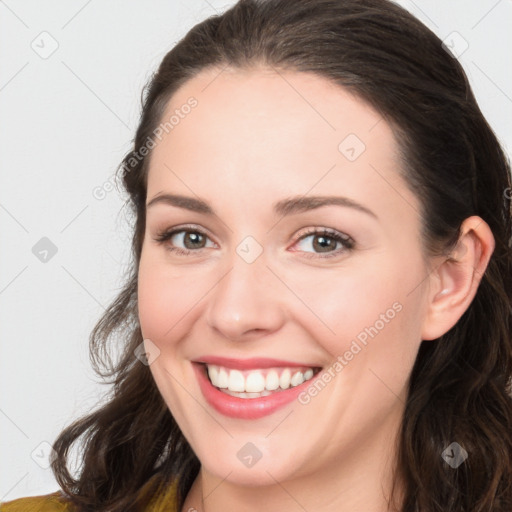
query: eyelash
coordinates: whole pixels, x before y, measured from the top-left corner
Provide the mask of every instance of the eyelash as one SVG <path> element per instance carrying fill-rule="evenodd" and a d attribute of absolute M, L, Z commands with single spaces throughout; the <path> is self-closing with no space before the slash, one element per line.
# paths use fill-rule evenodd
<path fill-rule="evenodd" d="M 327 228 L 310 228 L 297 239 L 296 243 L 312 235 L 322 236 L 331 239 L 344 245 L 346 247 L 322 255 L 321 253 L 305 253 L 305 258 L 311 258 L 315 257 L 324 258 L 328 258 L 338 256 L 343 253 L 349 252 L 353 250 L 356 242 L 349 236 Z M 208 238 L 207 234 L 194 226 L 182 226 L 177 228 L 158 232 L 154 240 L 160 244 L 164 244 L 175 235 L 182 232 L 199 234 Z M 166 249 L 179 255 L 183 256 L 187 256 L 194 252 L 199 252 L 202 248 L 195 250 L 184 249 L 167 245 Z"/>

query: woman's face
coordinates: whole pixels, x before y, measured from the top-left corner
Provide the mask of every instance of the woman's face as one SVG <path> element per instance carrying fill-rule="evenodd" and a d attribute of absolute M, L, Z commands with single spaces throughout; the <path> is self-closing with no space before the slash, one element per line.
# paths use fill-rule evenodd
<path fill-rule="evenodd" d="M 150 368 L 161 393 L 207 474 L 239 484 L 262 485 L 315 475 L 333 475 L 348 467 L 370 472 L 368 460 L 385 460 L 401 419 L 409 375 L 419 346 L 426 311 L 427 273 L 420 245 L 419 202 L 400 176 L 397 144 L 387 122 L 365 103 L 322 78 L 298 72 L 279 72 L 263 68 L 250 71 L 210 69 L 187 82 L 171 99 L 162 122 L 173 121 L 154 138 L 148 181 L 146 230 L 140 264 L 138 297 L 140 321 L 151 363 Z M 156 241 L 162 233 L 176 231 L 164 241 Z"/>

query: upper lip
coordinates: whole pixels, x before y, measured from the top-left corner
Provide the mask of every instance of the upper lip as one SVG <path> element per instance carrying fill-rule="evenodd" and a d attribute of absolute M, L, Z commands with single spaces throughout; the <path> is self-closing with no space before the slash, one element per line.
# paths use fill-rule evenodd
<path fill-rule="evenodd" d="M 205 356 L 193 361 L 197 363 L 211 364 L 239 370 L 260 369 L 278 367 L 304 367 L 315 368 L 318 366 L 307 363 L 301 363 L 269 358 L 252 358 L 244 359 L 228 358 L 216 356 Z"/>

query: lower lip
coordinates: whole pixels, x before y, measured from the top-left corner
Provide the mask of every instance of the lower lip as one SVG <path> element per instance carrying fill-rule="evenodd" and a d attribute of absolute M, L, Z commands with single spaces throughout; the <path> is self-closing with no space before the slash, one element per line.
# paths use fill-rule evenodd
<path fill-rule="evenodd" d="M 242 398 L 231 396 L 221 391 L 212 385 L 206 374 L 206 369 L 204 365 L 197 363 L 192 363 L 199 382 L 200 388 L 206 400 L 215 410 L 224 415 L 229 417 L 241 419 L 257 419 L 271 414 L 295 400 L 301 392 L 311 384 L 311 379 L 298 386 L 274 393 L 268 396 L 256 398 Z"/>

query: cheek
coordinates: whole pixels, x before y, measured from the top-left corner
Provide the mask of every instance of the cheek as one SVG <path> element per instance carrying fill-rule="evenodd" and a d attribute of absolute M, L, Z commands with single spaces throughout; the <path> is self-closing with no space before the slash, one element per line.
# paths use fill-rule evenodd
<path fill-rule="evenodd" d="M 163 264 L 159 255 L 143 251 L 138 272 L 138 304 L 139 318 L 143 337 L 151 339 L 158 345 L 162 344 L 162 340 L 173 338 L 180 324 L 180 318 L 184 318 L 197 299 L 197 284 L 190 285 L 189 275 L 180 275 L 180 269 Z"/>
<path fill-rule="evenodd" d="M 396 254 L 387 254 L 386 258 L 382 255 L 373 256 L 366 261 L 362 258 L 333 269 L 302 265 L 279 266 L 274 269 L 287 286 L 283 286 L 277 280 L 276 290 L 281 289 L 279 297 L 275 297 L 275 307 L 285 308 L 288 317 L 295 326 L 306 331 L 311 339 L 334 358 L 350 350 L 357 351 L 353 344 L 355 340 L 363 348 L 371 344 L 376 347 L 372 352 L 382 352 L 379 356 L 397 353 L 403 354 L 402 348 L 416 334 L 419 318 L 417 295 L 410 293 L 421 280 L 422 272 L 419 258 L 408 258 L 406 262 Z M 138 288 L 139 318 L 143 337 L 151 339 L 163 351 L 169 352 L 178 349 L 172 340 L 180 340 L 188 335 L 208 301 L 215 300 L 215 284 L 221 274 L 215 267 L 197 267 L 192 272 L 190 267 L 170 264 L 161 252 L 147 249 L 142 253 L 139 267 Z"/>
<path fill-rule="evenodd" d="M 345 355 L 350 361 L 357 359 L 359 364 L 349 364 L 353 367 L 371 362 L 380 365 L 398 366 L 406 368 L 412 365 L 420 341 L 422 305 L 420 289 L 411 294 L 423 277 L 421 261 L 418 256 L 416 263 L 409 261 L 405 262 L 395 254 L 387 257 L 373 258 L 371 262 L 349 265 L 332 270 L 309 268 L 300 273 L 292 269 L 283 277 L 300 300 L 295 300 L 294 319 L 300 319 L 302 325 L 332 358 Z"/>
<path fill-rule="evenodd" d="M 386 309 L 396 300 L 396 294 L 387 286 L 383 285 L 382 271 L 377 272 L 354 265 L 335 269 L 329 269 L 307 268 L 298 273 L 292 269 L 284 278 L 299 300 L 311 313 L 301 316 L 312 320 L 316 319 L 317 335 L 331 333 L 336 340 L 341 336 L 353 336 L 373 319 Z"/>
<path fill-rule="evenodd" d="M 143 337 L 151 339 L 163 353 L 175 352 L 184 346 L 180 341 L 188 337 L 202 312 L 207 301 L 211 299 L 212 291 L 219 279 L 219 272 L 207 267 L 194 267 L 170 263 L 164 251 L 148 248 L 141 256 L 138 273 L 138 311 L 140 324 Z M 174 357 L 167 361 L 175 361 Z"/>

